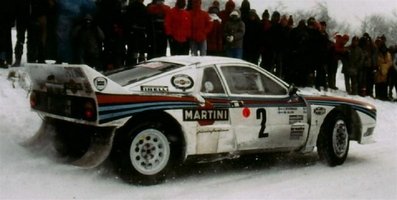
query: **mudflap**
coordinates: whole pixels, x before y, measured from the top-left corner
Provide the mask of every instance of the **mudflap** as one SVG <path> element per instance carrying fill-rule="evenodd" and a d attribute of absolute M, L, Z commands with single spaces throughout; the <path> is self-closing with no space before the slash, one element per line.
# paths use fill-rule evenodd
<path fill-rule="evenodd" d="M 68 123 L 55 120 L 47 118 L 44 118 L 42 123 L 39 129 L 34 136 L 29 139 L 25 142 L 21 143 L 21 145 L 34 151 L 39 152 L 57 152 L 60 154 L 58 146 L 59 146 L 59 142 L 63 143 L 59 139 L 59 134 L 64 134 L 67 132 L 77 132 L 77 134 L 81 134 L 85 132 L 94 132 L 90 134 L 89 143 L 80 156 L 71 160 L 66 161 L 73 165 L 83 168 L 94 168 L 98 166 L 106 160 L 112 150 L 113 140 L 116 131 L 116 127 L 91 127 L 84 130 L 83 125 L 79 126 L 75 126 L 78 128 L 71 128 L 73 124 Z M 71 145 L 75 146 L 79 139 L 76 138 L 71 140 L 72 141 Z M 60 132 L 60 130 L 66 130 L 66 132 Z"/>
<path fill-rule="evenodd" d="M 39 129 L 35 134 L 35 135 L 30 138 L 26 141 L 21 143 L 21 145 L 28 148 L 41 149 L 47 148 L 51 145 L 54 140 L 55 136 L 54 126 L 48 121 L 50 120 L 43 119 L 43 121 Z"/>
<path fill-rule="evenodd" d="M 84 168 L 94 168 L 98 166 L 107 159 L 112 149 L 113 141 L 116 129 L 117 128 L 111 127 L 107 127 L 105 128 L 100 128 L 91 138 L 91 143 L 88 149 L 84 155 L 79 159 L 71 163 L 73 164 L 73 165 Z"/>

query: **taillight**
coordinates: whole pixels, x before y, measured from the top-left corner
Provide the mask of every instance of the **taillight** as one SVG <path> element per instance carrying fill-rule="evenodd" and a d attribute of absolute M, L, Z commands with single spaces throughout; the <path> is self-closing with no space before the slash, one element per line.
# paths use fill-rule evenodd
<path fill-rule="evenodd" d="M 30 97 L 30 105 L 32 108 L 36 106 L 37 106 L 37 96 L 35 92 L 31 92 Z"/>
<path fill-rule="evenodd" d="M 89 120 L 91 120 L 95 119 L 95 116 L 96 112 L 94 103 L 91 101 L 87 101 L 84 105 L 84 117 Z"/>

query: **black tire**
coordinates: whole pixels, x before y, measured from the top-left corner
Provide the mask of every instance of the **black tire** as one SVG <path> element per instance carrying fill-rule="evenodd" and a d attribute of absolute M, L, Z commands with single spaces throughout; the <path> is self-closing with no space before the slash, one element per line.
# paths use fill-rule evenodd
<path fill-rule="evenodd" d="M 151 121 L 153 122 L 144 122 L 134 126 L 127 134 L 121 133 L 119 134 L 116 139 L 112 157 L 116 171 L 122 179 L 130 183 L 145 185 L 151 185 L 160 183 L 166 180 L 170 175 L 171 169 L 174 170 L 182 162 L 183 150 L 184 148 L 182 138 L 178 137 L 179 134 L 172 131 L 174 129 L 168 128 L 165 123 Z"/>
<path fill-rule="evenodd" d="M 340 165 L 344 163 L 347 157 L 349 149 L 349 134 L 347 125 L 345 117 L 340 113 L 336 113 L 336 114 L 327 121 L 326 121 L 324 125 L 321 129 L 321 131 L 318 137 L 317 144 L 317 149 L 320 159 L 326 163 L 330 166 L 335 166 Z"/>

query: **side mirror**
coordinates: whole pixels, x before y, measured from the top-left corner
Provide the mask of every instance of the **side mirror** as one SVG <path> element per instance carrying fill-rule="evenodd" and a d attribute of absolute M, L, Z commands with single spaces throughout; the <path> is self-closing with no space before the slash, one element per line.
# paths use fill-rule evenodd
<path fill-rule="evenodd" d="M 289 95 L 292 96 L 296 94 L 297 94 L 298 88 L 293 84 L 290 85 L 288 91 L 289 89 Z"/>

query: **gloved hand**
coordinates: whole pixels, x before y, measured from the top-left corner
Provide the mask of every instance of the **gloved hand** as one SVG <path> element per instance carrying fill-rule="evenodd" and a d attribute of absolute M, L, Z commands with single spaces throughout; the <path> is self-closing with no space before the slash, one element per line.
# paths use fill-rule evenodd
<path fill-rule="evenodd" d="M 232 35 L 228 36 L 227 35 L 226 40 L 229 42 L 233 42 L 234 40 L 234 36 Z"/>

